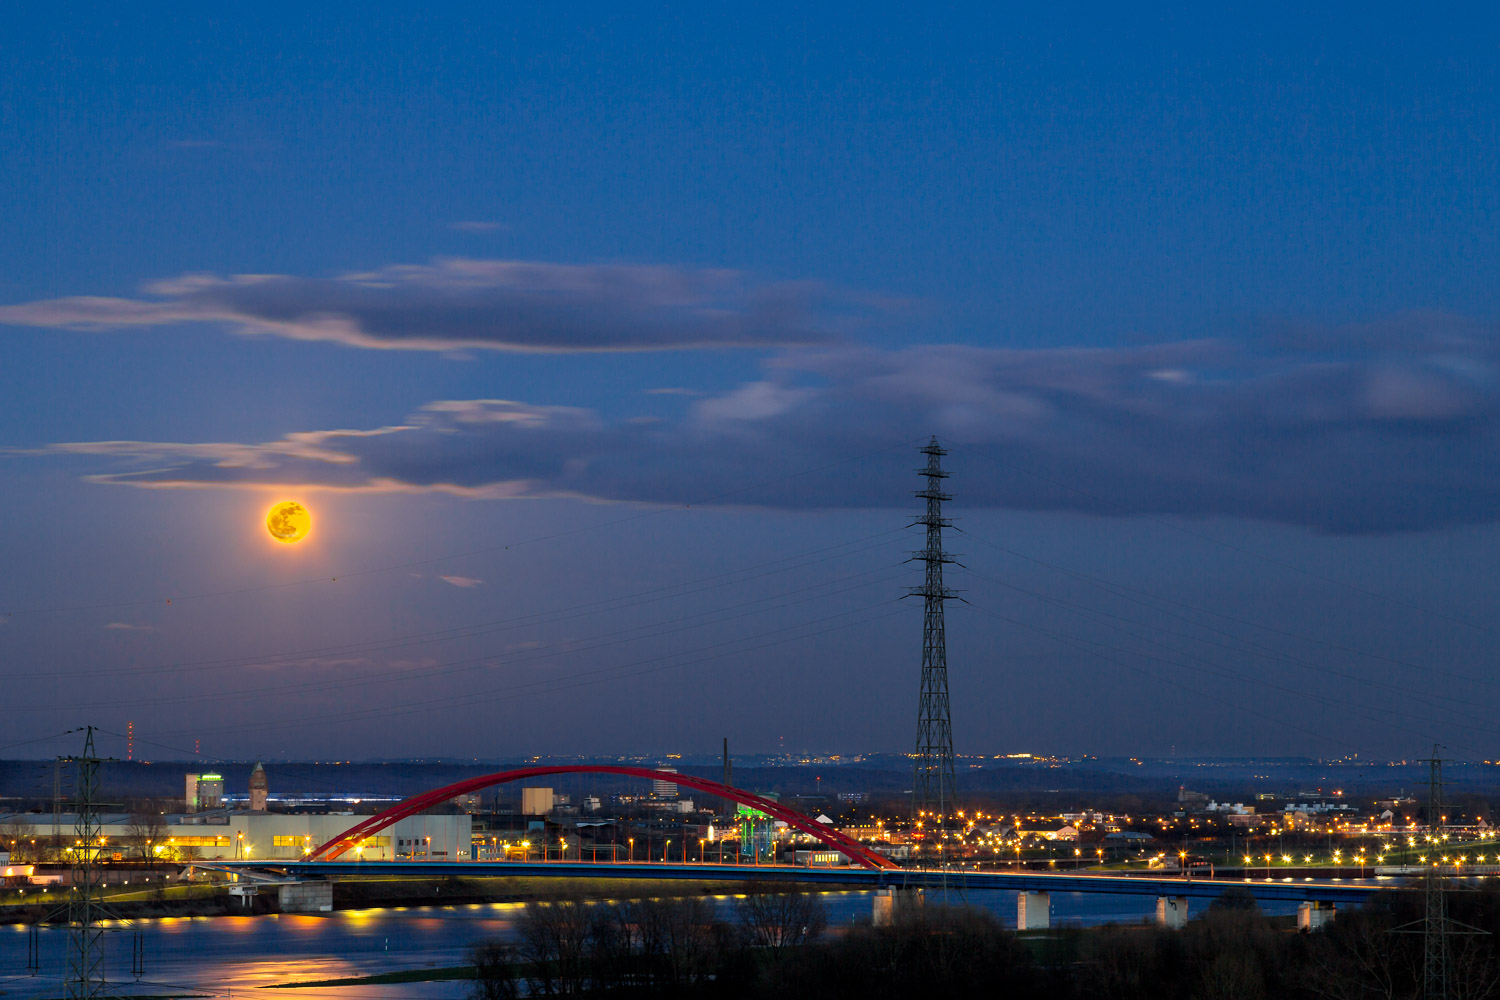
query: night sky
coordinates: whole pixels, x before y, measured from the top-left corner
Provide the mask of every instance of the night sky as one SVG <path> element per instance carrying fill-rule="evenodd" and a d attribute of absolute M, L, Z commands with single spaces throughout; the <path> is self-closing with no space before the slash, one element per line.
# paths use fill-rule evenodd
<path fill-rule="evenodd" d="M 916 528 L 919 446 L 937 434 L 952 474 L 949 657 L 959 753 L 1365 755 L 1500 758 L 1496 607 L 1500 592 L 1500 18 L 1491 7 L 1255 6 L 1233 11 L 1066 6 L 476 6 L 418 14 L 374 4 L 321 14 L 268 5 L 223 16 L 32 4 L 8 10 L 0 55 L 0 748 L 12 756 L 74 748 L 35 740 L 89 722 L 119 733 L 132 720 L 148 753 L 331 757 L 713 752 L 724 735 L 739 750 L 909 751 L 914 741 L 921 630 Z M 264 512 L 282 498 L 310 507 L 314 533 L 297 546 L 271 540 Z"/>

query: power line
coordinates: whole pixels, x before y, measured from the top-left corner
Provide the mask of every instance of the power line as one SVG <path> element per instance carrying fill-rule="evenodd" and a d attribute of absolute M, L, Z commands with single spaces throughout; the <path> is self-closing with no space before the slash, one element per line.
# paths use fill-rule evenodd
<path fill-rule="evenodd" d="M 1037 633 L 1053 640 L 1098 656 L 1096 652 L 1086 647 L 1091 645 L 1129 656 L 1133 656 L 1185 670 L 1201 669 L 1241 684 L 1247 683 L 1246 679 L 1207 661 L 1200 660 L 1168 647 L 1169 651 L 1193 660 L 1192 665 L 1088 639 L 1070 639 L 1029 623 L 994 612 L 969 602 L 968 606 L 979 613 Z M 1179 690 L 1184 690 L 1210 700 L 1229 705 L 1237 712 L 1247 712 L 1356 750 L 1361 749 L 1357 745 L 1318 730 L 1294 725 L 1281 716 L 1256 711 L 1240 702 L 1230 702 L 1224 696 L 1192 687 L 1177 677 L 1169 677 L 1114 659 L 1100 656 L 1107 662 L 1143 674 Z M 1296 697 L 1319 702 L 1332 709 L 1346 711 L 1350 709 L 1351 703 L 1301 691 L 1261 679 L 1255 679 L 1254 684 Z M 1369 721 L 1384 728 L 1399 730 L 1422 738 L 1427 734 L 1392 721 L 1388 715 L 1368 716 Z M 1465 747 L 1477 753 L 1476 747 Z M 1360 709 L 1368 706 L 1353 705 Z"/>
<path fill-rule="evenodd" d="M 351 579 L 438 563 L 485 553 L 502 551 L 632 522 L 679 510 L 686 510 L 839 467 L 900 448 L 909 447 L 909 442 L 903 441 L 847 455 L 838 460 L 743 486 L 660 507 L 607 521 L 573 527 L 535 536 L 439 556 L 293 581 L 185 595 L 166 595 L 153 599 L 35 608 L 22 608 L 0 611 L 0 616 L 43 614 L 149 606 L 271 591 Z"/>
<path fill-rule="evenodd" d="M 1429 703 L 1447 702 L 1465 709 L 1471 705 L 1470 700 L 1385 683 L 1331 667 L 1246 640 L 1242 637 L 1178 617 L 1192 625 L 1247 644 L 1251 648 L 1245 649 L 1081 605 L 1034 591 L 970 570 L 974 576 L 1078 615 L 1109 619 L 1236 653 L 1260 657 L 1281 666 L 1296 665 L 1351 681 L 1366 688 L 1382 688 L 1396 694 Z M 1142 636 L 1106 622 L 1095 622 L 1176 653 L 1182 651 L 1146 636 Z M 1500 736 L 1500 730 L 1492 730 L 1482 723 L 1466 727 L 1482 733 Z M 1439 711 L 1453 711 L 1441 706 L 1432 706 Z M 1446 724 L 1451 720 L 1445 718 L 1442 723 L 1430 718 L 1436 724 Z M 1376 710 L 1374 706 L 1364 706 Z"/>
<path fill-rule="evenodd" d="M 969 446 L 964 452 L 974 454 L 1004 468 L 1007 474 L 1019 472 L 1053 487 L 1069 491 L 1114 508 L 1123 515 L 1139 518 L 1254 559 L 1289 570 L 1316 580 L 1445 621 L 1492 634 L 1496 631 L 1493 627 L 1461 617 L 1431 609 L 1405 599 L 1396 597 L 1317 572 L 1199 531 L 1195 531 L 1169 519 L 1131 508 L 1111 499 L 1071 485 L 1054 480 L 1017 465 L 1007 465 L 984 451 L 980 446 Z"/>
<path fill-rule="evenodd" d="M 966 537 L 1003 553 L 1086 583 L 1122 599 L 1135 603 L 1161 614 L 1167 614 L 1205 629 L 1210 627 L 1164 610 L 1149 602 L 1154 601 L 1299 641 L 1397 666 L 1426 675 L 1437 674 L 1462 682 L 1500 687 L 1500 679 L 1459 673 L 1437 666 L 1429 666 L 1311 636 L 1159 595 L 1130 585 L 1058 565 L 995 542 L 964 528 L 958 528 Z"/>
<path fill-rule="evenodd" d="M 684 590 L 695 593 L 739 584 L 828 561 L 875 550 L 890 542 L 902 529 L 889 529 L 874 534 L 745 567 L 617 597 L 601 599 L 518 616 L 382 638 L 270 653 L 168 663 L 151 667 L 129 667 L 70 671 L 44 670 L 9 674 L 12 678 L 77 676 L 96 677 L 119 675 L 157 674 L 213 667 L 235 667 L 267 665 L 277 661 L 296 662 L 296 658 L 343 653 L 366 652 L 424 644 L 420 641 L 449 641 L 534 625 L 547 625 L 597 612 L 606 613 L 629 609 L 679 597 Z M 750 575 L 752 571 L 791 562 L 789 566 Z M 870 545 L 860 544 L 875 539 L 883 540 Z M 859 545 L 851 551 L 837 551 Z M 818 554 L 823 558 L 807 558 Z"/>
<path fill-rule="evenodd" d="M 541 695 L 698 665 L 731 656 L 741 655 L 846 629 L 874 623 L 904 612 L 899 606 L 881 614 L 748 647 L 727 649 L 722 652 L 681 662 L 662 662 L 685 654 L 679 653 L 644 659 L 623 667 L 652 663 L 659 665 L 619 674 L 619 667 L 601 668 L 555 679 L 561 681 L 577 679 L 576 683 L 548 687 L 554 679 L 543 679 L 483 693 L 470 692 L 444 698 L 409 703 L 398 708 L 382 708 L 278 720 L 269 720 L 238 727 L 220 727 L 215 731 L 221 735 L 286 728 L 301 728 L 328 723 L 395 717 L 459 705 L 484 704 L 504 697 Z M 831 621 L 870 609 L 861 608 L 763 633 L 769 635 Z M 167 731 L 166 735 L 186 735 L 187 730 Z M 724 643 L 702 648 L 709 650 L 732 644 Z M 525 690 L 541 685 L 538 691 Z"/>
<path fill-rule="evenodd" d="M 782 600 L 787 597 L 827 586 L 822 584 L 659 623 L 645 624 L 575 640 L 546 644 L 527 650 L 525 655 L 504 658 L 505 665 L 517 665 L 558 655 L 572 655 L 678 633 L 804 604 L 806 599 Z M 152 696 L 135 699 L 112 698 L 101 702 L 72 702 L 68 709 L 173 704 L 259 695 L 286 694 L 346 688 L 351 678 L 341 677 L 298 683 L 282 683 L 264 687 L 167 696 Z M 377 674 L 375 679 L 429 680 L 462 669 L 474 669 L 491 664 L 499 654 L 481 654 L 472 657 L 414 668 L 391 667 Z M 844 578 L 853 579 L 883 572 L 885 576 L 847 587 L 826 596 L 834 596 L 892 581 L 896 577 L 889 566 Z M 769 600 L 783 602 L 758 609 L 689 624 L 680 623 L 729 610 L 763 603 Z M 667 629 L 662 626 L 674 624 L 679 627 Z M 361 681 L 370 679 L 369 675 L 361 675 Z"/>

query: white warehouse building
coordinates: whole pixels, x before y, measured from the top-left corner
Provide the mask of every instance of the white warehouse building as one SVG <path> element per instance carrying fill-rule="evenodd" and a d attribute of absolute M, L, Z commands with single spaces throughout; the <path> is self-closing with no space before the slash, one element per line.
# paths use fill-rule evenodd
<path fill-rule="evenodd" d="M 169 860 L 210 860 L 239 858 L 295 860 L 369 817 L 350 814 L 296 814 L 238 811 L 162 815 L 146 825 L 139 816 L 116 813 L 100 814 L 105 860 L 125 862 L 144 859 L 146 853 Z M 471 859 L 472 817 L 465 813 L 447 815 L 425 814 L 409 817 L 364 840 L 358 849 L 347 852 L 342 859 L 464 861 Z M 73 814 L 0 813 L 0 825 L 11 837 L 41 845 L 50 840 L 54 827 L 60 831 L 64 845 L 73 843 L 76 818 Z"/>

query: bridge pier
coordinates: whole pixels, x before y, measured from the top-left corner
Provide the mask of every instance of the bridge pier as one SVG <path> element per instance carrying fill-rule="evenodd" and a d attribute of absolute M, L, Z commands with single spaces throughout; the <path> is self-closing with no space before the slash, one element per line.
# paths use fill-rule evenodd
<path fill-rule="evenodd" d="M 1050 928 L 1050 893 L 1043 891 L 1021 891 L 1017 897 L 1017 931 L 1044 930 Z"/>
<path fill-rule="evenodd" d="M 1310 932 L 1321 929 L 1334 920 L 1336 909 L 1334 904 L 1314 901 L 1308 901 L 1300 904 L 1298 910 L 1298 930 Z"/>
<path fill-rule="evenodd" d="M 923 906 L 925 899 L 924 889 L 885 887 L 876 890 L 873 897 L 872 910 L 872 924 L 876 927 L 891 926 L 905 915 Z"/>
<path fill-rule="evenodd" d="M 1186 897 L 1180 896 L 1171 897 L 1161 896 L 1157 900 L 1156 922 L 1163 927 L 1174 930 L 1181 930 L 1185 925 L 1188 918 L 1188 901 Z"/>
<path fill-rule="evenodd" d="M 307 912 L 330 912 L 333 908 L 332 883 L 327 881 L 309 881 L 304 882 L 281 884 L 278 888 L 278 897 L 279 909 L 284 913 Z"/>

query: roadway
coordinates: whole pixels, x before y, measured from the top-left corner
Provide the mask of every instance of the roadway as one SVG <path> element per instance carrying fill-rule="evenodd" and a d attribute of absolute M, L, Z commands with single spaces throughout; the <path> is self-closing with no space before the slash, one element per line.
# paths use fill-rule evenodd
<path fill-rule="evenodd" d="M 857 867 L 812 867 L 777 865 L 743 866 L 706 864 L 482 861 L 468 862 L 407 861 L 295 862 L 231 860 L 200 863 L 196 866 L 215 870 L 277 873 L 294 880 L 366 877 L 479 877 L 498 878 L 531 877 L 650 879 L 684 879 L 714 881 L 756 881 L 777 880 L 867 888 L 884 886 L 941 888 L 946 874 L 940 871 L 912 869 L 874 870 Z M 1217 878 L 1147 875 L 1032 872 L 1024 871 L 946 873 L 950 885 L 958 878 L 967 889 L 1090 893 L 1215 898 L 1229 889 L 1249 891 L 1258 901 L 1313 901 L 1337 904 L 1359 904 L 1376 892 L 1401 887 L 1403 880 L 1387 878 L 1365 880 Z"/>

